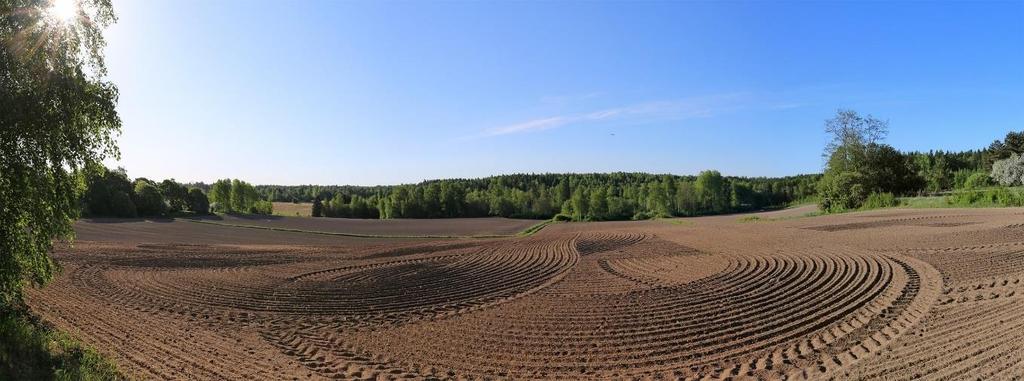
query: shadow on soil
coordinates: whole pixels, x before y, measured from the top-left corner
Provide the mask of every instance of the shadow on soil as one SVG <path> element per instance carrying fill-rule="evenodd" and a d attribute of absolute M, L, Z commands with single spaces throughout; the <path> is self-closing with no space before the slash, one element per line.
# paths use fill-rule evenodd
<path fill-rule="evenodd" d="M 273 215 L 261 215 L 239 214 L 224 214 L 236 219 L 253 221 L 262 220 L 281 220 L 286 218 L 285 216 Z M 223 221 L 224 217 L 220 215 L 214 215 L 193 215 L 181 216 L 181 218 L 204 221 Z"/>
<path fill-rule="evenodd" d="M 174 222 L 174 218 L 167 217 L 153 218 L 111 218 L 104 217 L 100 218 L 83 218 L 79 220 L 92 223 L 126 223 L 143 222 L 166 223 Z"/>

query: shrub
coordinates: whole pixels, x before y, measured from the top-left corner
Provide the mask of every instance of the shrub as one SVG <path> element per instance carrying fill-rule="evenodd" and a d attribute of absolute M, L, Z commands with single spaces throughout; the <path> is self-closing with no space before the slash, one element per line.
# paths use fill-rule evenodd
<path fill-rule="evenodd" d="M 857 172 L 838 172 L 830 170 L 826 172 L 819 184 L 819 205 L 822 210 L 829 213 L 836 213 L 859 208 L 864 202 L 867 196 L 866 191 L 863 185 L 863 176 Z"/>
<path fill-rule="evenodd" d="M 960 190 L 947 197 L 947 203 L 956 206 L 991 206 L 1014 207 L 1024 206 L 1024 194 L 1018 191 L 1003 187 L 998 187 L 982 190 Z"/>
<path fill-rule="evenodd" d="M 977 189 L 986 187 L 992 185 L 991 179 L 989 175 L 983 172 L 973 172 L 963 183 L 962 189 Z"/>
<path fill-rule="evenodd" d="M 894 207 L 899 206 L 899 201 L 892 193 L 886 192 L 881 193 L 875 192 L 868 196 L 861 207 L 861 209 L 872 209 Z"/>
<path fill-rule="evenodd" d="M 252 214 L 265 215 L 271 215 L 273 212 L 273 206 L 271 201 L 260 200 L 253 203 L 248 212 Z"/>

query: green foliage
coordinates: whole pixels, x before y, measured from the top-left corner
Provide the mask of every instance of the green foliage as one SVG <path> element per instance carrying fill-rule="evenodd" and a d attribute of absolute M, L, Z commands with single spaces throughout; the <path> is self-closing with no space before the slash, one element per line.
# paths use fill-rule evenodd
<path fill-rule="evenodd" d="M 872 192 L 866 199 L 861 207 L 862 210 L 895 207 L 900 206 L 900 202 L 894 194 L 887 192 L 877 193 L 879 192 Z"/>
<path fill-rule="evenodd" d="M 860 208 L 872 193 L 882 194 L 886 193 L 902 195 L 911 193 L 921 188 L 922 182 L 908 156 L 887 145 L 878 142 L 887 134 L 888 123 L 879 121 L 870 116 L 861 119 L 854 111 L 840 110 L 835 118 L 826 121 L 826 131 L 834 134 L 833 141 L 825 148 L 829 159 L 825 173 L 818 187 L 819 205 L 822 210 L 831 213 L 841 212 Z M 876 198 L 872 201 L 884 201 Z"/>
<path fill-rule="evenodd" d="M 112 194 L 109 203 L 110 206 L 109 215 L 117 217 L 128 218 L 136 217 L 138 213 L 136 206 L 130 195 L 120 191 Z"/>
<path fill-rule="evenodd" d="M 226 211 L 230 212 L 239 213 L 246 211 L 252 204 L 253 200 L 250 199 L 252 189 L 248 184 L 236 179 L 232 179 L 229 194 L 229 200 L 223 205 L 227 207 Z"/>
<path fill-rule="evenodd" d="M 158 188 L 160 193 L 166 202 L 168 211 L 174 213 L 183 211 L 189 207 L 189 189 L 172 179 L 167 179 L 158 184 Z"/>
<path fill-rule="evenodd" d="M 189 210 L 196 214 L 203 215 L 209 214 L 210 208 L 210 203 L 206 194 L 201 190 L 197 188 L 188 189 L 187 198 L 187 203 Z"/>
<path fill-rule="evenodd" d="M 322 205 L 321 215 L 327 217 L 354 218 L 375 219 L 380 218 L 379 211 L 376 200 L 370 200 L 357 195 L 351 197 L 347 197 L 342 194 L 338 194 L 330 201 Z M 430 207 L 437 208 L 434 212 L 438 214 L 443 213 L 440 193 L 435 193 L 434 196 L 438 197 L 437 202 L 432 204 Z M 316 208 L 315 202 L 313 207 Z"/>
<path fill-rule="evenodd" d="M 547 220 L 533 225 L 516 234 L 518 236 L 523 237 L 532 235 L 538 232 L 551 223 L 556 222 L 553 220 Z"/>
<path fill-rule="evenodd" d="M 134 192 L 135 196 L 133 200 L 139 216 L 162 216 L 166 210 L 164 199 L 158 188 L 148 181 L 142 180 L 137 180 L 135 185 Z"/>
<path fill-rule="evenodd" d="M 264 200 L 259 200 L 252 203 L 247 212 L 251 214 L 266 215 L 273 215 L 273 206 L 272 202 Z"/>
<path fill-rule="evenodd" d="M 216 211 L 229 212 L 231 211 L 231 193 L 232 183 L 230 179 L 222 179 L 215 182 L 212 186 L 208 194 L 209 202 L 217 204 Z"/>
<path fill-rule="evenodd" d="M 994 141 L 989 147 L 987 151 L 988 154 L 986 158 L 989 165 L 989 167 L 997 161 L 1010 158 L 1012 154 L 1024 155 L 1024 131 L 1019 132 L 1009 132 L 1002 141 L 998 140 Z"/>
<path fill-rule="evenodd" d="M 316 198 L 313 202 L 311 213 L 312 217 L 322 217 L 323 215 L 323 204 L 320 198 Z"/>
<path fill-rule="evenodd" d="M 96 217 L 101 216 L 109 216 L 125 218 L 137 217 L 137 210 L 131 198 L 134 193 L 134 189 L 123 168 L 111 171 L 99 164 L 91 164 L 80 173 L 85 177 L 86 190 L 82 196 L 82 211 L 84 215 Z"/>
<path fill-rule="evenodd" d="M 1010 132 L 1004 141 L 996 141 L 986 150 L 975 150 L 960 152 L 937 151 L 901 153 L 891 147 L 878 143 L 887 132 L 888 124 L 870 117 L 862 118 L 852 111 L 840 110 L 836 117 L 826 121 L 826 131 L 833 134 L 833 141 L 824 149 L 829 161 L 819 189 L 819 203 L 825 212 L 838 212 L 859 208 L 871 193 L 892 193 L 895 197 L 927 192 L 936 193 L 953 189 L 976 189 L 990 186 L 991 182 L 987 174 L 991 169 L 991 179 L 1006 185 L 1024 184 L 1024 161 L 1017 156 L 1024 151 L 1024 132 Z M 955 199 L 969 199 L 973 197 L 964 193 Z M 1017 164 L 1011 159 L 1019 160 Z"/>
<path fill-rule="evenodd" d="M 925 153 L 914 152 L 906 154 L 921 180 L 921 191 L 935 192 L 962 187 L 963 183 L 970 174 L 976 172 L 987 172 L 987 159 L 989 155 L 987 151 L 974 150 L 962 152 L 955 152 L 933 151 Z"/>
<path fill-rule="evenodd" d="M 764 221 L 761 217 L 757 216 L 745 216 L 747 217 L 743 217 L 738 220 L 741 223 L 746 223 L 759 222 Z"/>
<path fill-rule="evenodd" d="M 127 218 L 139 216 L 160 216 L 167 212 L 177 213 L 187 209 L 198 214 L 209 214 L 209 202 L 202 190 L 195 188 L 189 189 L 171 179 L 156 183 L 144 178 L 135 179 L 134 186 L 123 169 L 110 170 L 98 164 L 93 164 L 78 173 L 84 180 L 86 190 L 81 197 L 82 214 L 92 217 L 116 217 Z"/>
<path fill-rule="evenodd" d="M 866 198 L 868 193 L 864 186 L 863 176 L 859 172 L 832 170 L 831 169 L 826 172 L 818 186 L 819 198 L 819 208 L 828 213 L 838 213 L 859 208 L 863 203 Z"/>
<path fill-rule="evenodd" d="M 213 184 L 209 193 L 212 208 L 216 211 L 226 213 L 242 213 L 268 215 L 271 214 L 273 209 L 272 202 L 268 200 L 261 200 L 261 196 L 254 186 L 244 181 L 236 179 L 222 179 Z"/>
<path fill-rule="evenodd" d="M 703 171 L 698 176 L 694 183 L 694 189 L 696 193 L 698 202 L 698 214 L 707 214 L 722 213 L 730 210 L 729 206 L 731 202 L 731 191 L 722 175 L 717 171 Z"/>
<path fill-rule="evenodd" d="M 872 192 L 887 192 L 902 195 L 913 193 L 921 188 L 921 180 L 915 172 L 909 158 L 892 147 L 884 144 L 869 144 L 865 149 L 865 155 L 862 163 L 858 163 L 858 171 L 864 175 L 865 183 L 865 188 Z"/>
<path fill-rule="evenodd" d="M 1019 189 L 1003 187 L 997 187 L 993 188 L 966 190 L 958 190 L 946 198 L 946 202 L 951 206 L 966 207 L 1019 207 L 1024 206 L 1024 193 Z"/>
<path fill-rule="evenodd" d="M 67 335 L 53 330 L 34 320 L 28 313 L 15 310 L 0 311 L 0 380 L 115 380 L 124 379 L 113 364 L 91 349 L 77 342 Z"/>
<path fill-rule="evenodd" d="M 917 196 L 913 197 L 906 197 L 900 198 L 901 206 L 909 208 L 937 208 L 950 207 L 946 196 Z"/>
<path fill-rule="evenodd" d="M 688 176 L 656 175 L 637 173 L 512 175 L 475 179 L 434 180 L 418 184 L 383 187 L 311 187 L 257 186 L 261 193 L 272 192 L 274 196 L 303 194 L 319 188 L 322 216 L 353 218 L 437 218 L 497 216 L 516 218 L 550 219 L 557 214 L 569 216 L 574 220 L 627 220 L 641 213 L 649 217 L 687 216 L 755 210 L 785 205 L 793 200 L 813 197 L 818 175 L 797 176 L 784 178 L 745 178 L 725 177 L 715 171 L 707 171 L 698 177 Z"/>
<path fill-rule="evenodd" d="M 965 172 L 969 174 L 963 181 L 961 186 L 957 189 L 979 189 L 993 185 L 990 177 L 987 173 L 981 172 Z"/>
<path fill-rule="evenodd" d="M 0 5 L 0 151 L 0 307 L 20 301 L 24 280 L 40 285 L 50 279 L 59 268 L 48 255 L 54 239 L 72 239 L 72 222 L 78 215 L 82 181 L 74 173 L 88 165 L 118 154 L 114 138 L 122 124 L 116 112 L 117 88 L 105 79 L 106 72 L 101 52 L 105 42 L 101 31 L 115 20 L 113 11 L 108 1 L 75 2 L 79 12 L 75 22 L 61 23 L 45 18 L 48 1 L 9 0 Z"/>

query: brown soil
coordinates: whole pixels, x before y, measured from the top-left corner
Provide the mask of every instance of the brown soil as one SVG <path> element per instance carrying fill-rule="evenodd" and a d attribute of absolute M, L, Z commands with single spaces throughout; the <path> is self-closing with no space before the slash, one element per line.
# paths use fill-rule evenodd
<path fill-rule="evenodd" d="M 1024 373 L 1024 223 L 1022 209 L 961 209 L 953 210 L 898 210 L 805 218 L 793 212 L 774 212 L 758 222 L 742 223 L 737 216 L 695 218 L 679 224 L 661 221 L 555 224 L 528 238 L 395 241 L 310 235 L 179 222 L 78 225 L 82 236 L 109 242 L 81 242 L 56 254 L 65 272 L 45 289 L 30 291 L 29 305 L 41 316 L 112 356 L 129 373 L 145 378 L 248 379 L 423 379 L 552 379 L 707 379 L 1012 379 Z"/>
<path fill-rule="evenodd" d="M 75 227 L 78 241 L 95 241 L 133 243 L 175 243 L 208 244 L 331 245 L 378 245 L 383 243 L 411 241 L 409 239 L 376 239 L 335 235 L 312 234 L 297 232 L 241 228 L 229 226 L 198 223 L 180 219 L 95 219 L 76 222 Z"/>
<path fill-rule="evenodd" d="M 402 236 L 469 236 L 492 235 L 514 235 L 541 221 L 535 220 L 497 218 L 410 219 L 392 219 L 388 220 L 370 219 L 314 218 L 272 216 L 212 216 L 199 219 L 203 221 L 221 224 L 255 226 L 312 231 L 367 235 Z"/>

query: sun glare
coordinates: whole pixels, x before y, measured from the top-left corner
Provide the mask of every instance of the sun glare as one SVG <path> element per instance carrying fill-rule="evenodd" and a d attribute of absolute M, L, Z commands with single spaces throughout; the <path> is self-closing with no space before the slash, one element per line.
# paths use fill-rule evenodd
<path fill-rule="evenodd" d="M 47 13 L 54 19 L 63 22 L 69 22 L 76 16 L 77 8 L 76 0 L 53 0 Z"/>

